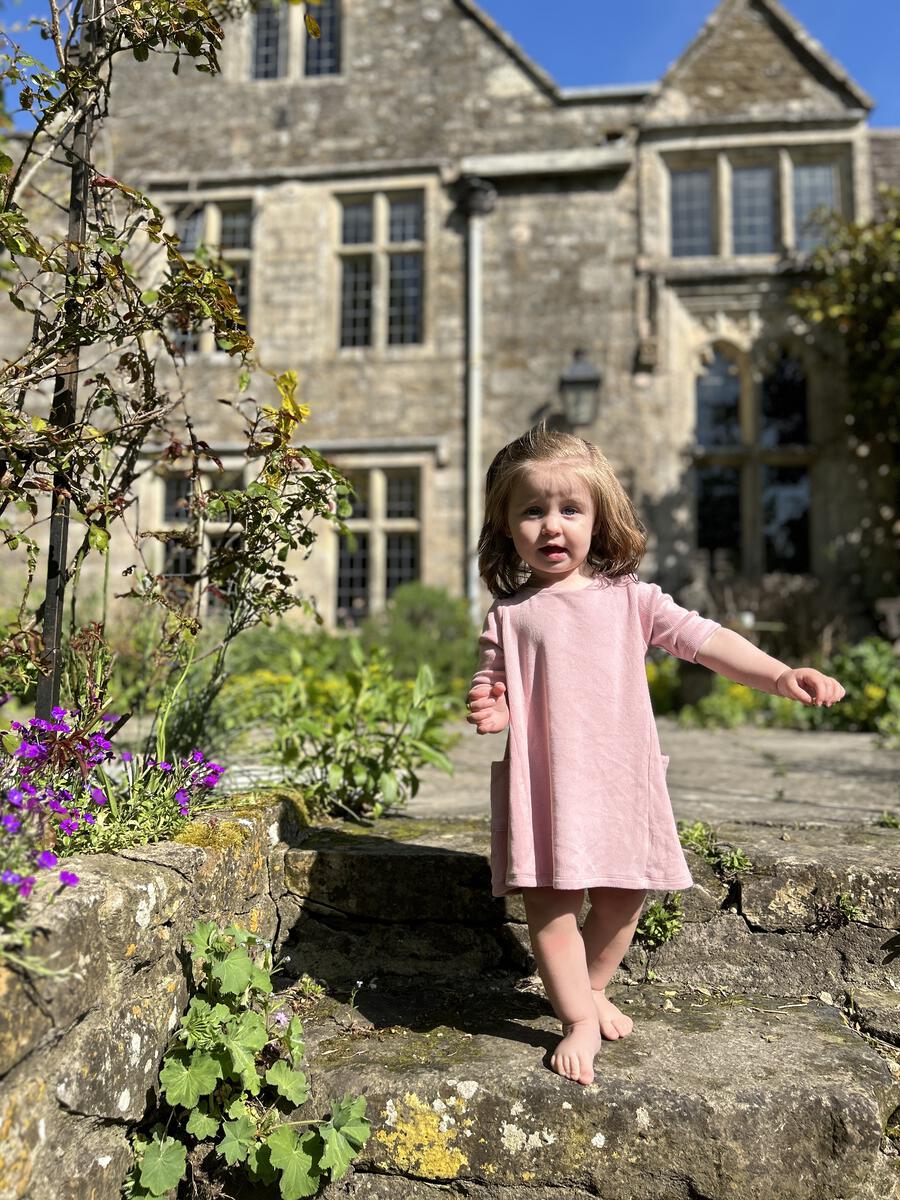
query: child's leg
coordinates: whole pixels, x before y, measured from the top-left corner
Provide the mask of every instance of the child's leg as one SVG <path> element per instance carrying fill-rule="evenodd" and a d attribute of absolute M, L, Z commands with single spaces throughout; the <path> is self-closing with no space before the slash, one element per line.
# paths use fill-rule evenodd
<path fill-rule="evenodd" d="M 604 887 L 589 889 L 591 906 L 581 931 L 590 981 L 601 1033 L 603 1037 L 612 1040 L 625 1036 L 632 1031 L 633 1025 L 631 1018 L 624 1014 L 605 996 L 605 989 L 630 945 L 646 896 L 645 890 Z"/>
<path fill-rule="evenodd" d="M 557 1073 L 583 1084 L 591 1083 L 594 1077 L 593 1059 L 600 1046 L 598 1023 L 585 956 L 585 947 L 579 932 L 577 921 L 583 899 L 583 890 L 559 890 L 546 887 L 522 889 L 532 947 L 539 973 L 552 1006 L 563 1025 L 564 1035 L 551 1058 L 551 1066 Z"/>

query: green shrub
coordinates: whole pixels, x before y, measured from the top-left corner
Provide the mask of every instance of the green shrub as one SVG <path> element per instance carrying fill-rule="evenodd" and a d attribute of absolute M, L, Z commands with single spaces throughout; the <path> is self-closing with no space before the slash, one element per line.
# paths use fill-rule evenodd
<path fill-rule="evenodd" d="M 427 663 L 439 688 L 463 699 L 477 664 L 478 631 L 471 620 L 466 599 L 452 596 L 444 590 L 414 582 L 402 585 L 395 591 L 385 611 L 369 618 L 359 632 L 364 649 L 384 648 L 399 679 L 415 679 L 421 666 Z"/>
<path fill-rule="evenodd" d="M 679 660 L 667 653 L 658 658 L 652 657 L 646 661 L 646 672 L 653 710 L 656 715 L 668 714 L 676 710 L 679 687 Z"/>
<path fill-rule="evenodd" d="M 402 803 L 419 789 L 418 770 L 427 762 L 451 774 L 452 768 L 446 752 L 453 735 L 447 731 L 447 720 L 455 707 L 452 697 L 438 688 L 427 665 L 420 667 L 415 683 L 397 678 L 387 652 L 379 647 L 366 656 L 357 639 L 348 640 L 353 667 L 341 675 L 335 671 L 324 675 L 309 667 L 297 650 L 291 651 L 291 681 L 275 693 L 272 711 L 274 753 L 303 787 L 313 807 L 359 815 L 370 813 L 375 816 Z"/>

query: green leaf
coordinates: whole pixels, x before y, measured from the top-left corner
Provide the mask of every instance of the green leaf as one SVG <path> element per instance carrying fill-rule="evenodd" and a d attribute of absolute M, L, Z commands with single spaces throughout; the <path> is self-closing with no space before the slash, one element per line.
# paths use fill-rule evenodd
<path fill-rule="evenodd" d="M 155 1195 L 162 1196 L 177 1185 L 185 1176 L 186 1168 L 186 1146 L 175 1138 L 164 1137 L 160 1140 L 159 1135 L 155 1133 L 153 1141 L 145 1149 L 139 1173 L 140 1183 Z"/>
<path fill-rule="evenodd" d="M 132 50 L 135 60 L 141 62 L 146 62 L 149 56 L 149 51 L 146 43 L 133 46 Z"/>
<path fill-rule="evenodd" d="M 216 930 L 215 924 L 206 922 L 198 922 L 185 940 L 193 949 L 195 955 L 204 958 L 209 956 L 210 948 L 210 941 Z"/>
<path fill-rule="evenodd" d="M 218 1079 L 223 1076 L 219 1063 L 209 1054 L 176 1050 L 166 1061 L 160 1073 L 160 1083 L 168 1103 L 173 1106 L 180 1105 L 193 1109 L 201 1096 L 209 1095 L 214 1091 Z"/>
<path fill-rule="evenodd" d="M 254 1144 L 257 1127 L 255 1122 L 246 1114 L 233 1121 L 223 1122 L 223 1137 L 217 1147 L 230 1166 L 246 1159 L 250 1150 Z"/>
<path fill-rule="evenodd" d="M 249 1152 L 247 1158 L 247 1169 L 252 1178 L 257 1179 L 264 1183 L 274 1183 L 277 1178 L 277 1173 L 271 1163 L 269 1145 L 256 1143 Z"/>
<path fill-rule="evenodd" d="M 253 971 L 253 964 L 245 948 L 241 947 L 232 951 L 222 960 L 214 964 L 211 970 L 211 974 L 219 983 L 220 990 L 226 994 L 239 995 L 248 987 Z"/>
<path fill-rule="evenodd" d="M 193 996 L 182 1020 L 180 1033 L 189 1048 L 212 1049 L 221 1044 L 223 1033 L 222 1027 L 232 1014 L 226 1005 L 222 1004 L 211 1005 L 201 997 Z"/>
<path fill-rule="evenodd" d="M 305 1048 L 302 1023 L 299 1017 L 295 1015 L 291 1019 L 283 1038 L 288 1048 L 294 1067 L 302 1059 Z"/>
<path fill-rule="evenodd" d="M 427 663 L 423 663 L 419 668 L 413 689 L 413 704 L 418 706 L 434 688 L 434 678 L 431 670 Z"/>
<path fill-rule="evenodd" d="M 321 1173 L 319 1163 L 322 1147 L 321 1140 L 314 1130 L 299 1138 L 293 1129 L 286 1125 L 282 1125 L 266 1138 L 272 1166 L 283 1171 L 279 1186 L 283 1200 L 298 1200 L 302 1197 L 313 1196 L 318 1189 Z"/>
<path fill-rule="evenodd" d="M 242 1046 L 254 1053 L 264 1047 L 268 1040 L 268 1035 L 263 1017 L 255 1011 L 247 1011 L 242 1013 L 238 1021 L 230 1025 L 227 1031 L 229 1037 L 235 1040 Z"/>
<path fill-rule="evenodd" d="M 13 166 L 13 159 L 4 153 L 0 152 L 0 175 L 4 175 L 9 174 Z"/>
<path fill-rule="evenodd" d="M 275 1087 L 280 1095 L 295 1105 L 301 1105 L 308 1099 L 309 1091 L 306 1076 L 303 1072 L 292 1070 L 283 1060 L 279 1060 L 266 1071 L 265 1079 L 270 1084 Z"/>
<path fill-rule="evenodd" d="M 273 987 L 272 981 L 270 973 L 259 967 L 254 964 L 252 970 L 250 983 L 253 988 L 265 994 L 271 994 Z"/>
<path fill-rule="evenodd" d="M 210 1116 L 198 1106 L 192 1112 L 186 1124 L 186 1131 L 201 1140 L 215 1136 L 219 1128 L 219 1121 L 215 1118 Z"/>
<path fill-rule="evenodd" d="M 340 1179 L 345 1173 L 350 1163 L 367 1141 L 371 1132 L 371 1125 L 363 1116 L 367 1104 L 363 1095 L 353 1100 L 346 1094 L 340 1104 L 334 1109 L 330 1121 L 319 1127 L 319 1132 L 325 1143 L 325 1149 L 320 1162 L 321 1169 L 331 1169 L 332 1179 Z"/>
<path fill-rule="evenodd" d="M 158 299 L 158 292 L 149 288 L 148 290 L 142 292 L 140 296 L 141 303 L 149 307 L 156 303 Z"/>

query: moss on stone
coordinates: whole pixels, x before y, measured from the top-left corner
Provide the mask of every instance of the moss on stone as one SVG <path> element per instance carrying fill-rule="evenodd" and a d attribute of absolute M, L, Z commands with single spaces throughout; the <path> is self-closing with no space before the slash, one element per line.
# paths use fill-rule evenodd
<path fill-rule="evenodd" d="M 218 820 L 214 821 L 192 821 L 178 833 L 173 840 L 179 843 L 206 849 L 225 850 L 238 850 L 252 835 L 252 831 L 235 821 Z"/>
<path fill-rule="evenodd" d="M 341 821 L 319 826 L 302 845 L 307 849 L 329 848 L 342 845 L 347 835 L 359 839 L 369 838 L 379 841 L 390 840 L 404 842 L 424 840 L 441 835 L 466 834 L 484 834 L 488 832 L 487 818 L 455 819 L 425 818 L 419 819 L 396 817 L 380 820 L 370 825 L 359 824 L 351 821 Z"/>
<path fill-rule="evenodd" d="M 447 1026 L 438 1026 L 428 1032 L 413 1031 L 401 1026 L 391 1026 L 386 1028 L 367 1030 L 351 1035 L 329 1039 L 320 1043 L 317 1053 L 327 1052 L 328 1067 L 350 1063 L 361 1050 L 368 1055 L 375 1055 L 385 1070 L 397 1074 L 425 1066 L 444 1067 L 477 1061 L 481 1056 L 481 1051 L 475 1048 L 472 1036 Z M 373 1043 L 378 1043 L 378 1050 L 372 1051 Z"/>

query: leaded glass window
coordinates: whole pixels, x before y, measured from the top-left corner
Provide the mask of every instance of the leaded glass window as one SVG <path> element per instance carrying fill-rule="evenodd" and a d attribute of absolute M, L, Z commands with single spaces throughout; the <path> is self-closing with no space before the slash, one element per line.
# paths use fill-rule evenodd
<path fill-rule="evenodd" d="M 344 536 L 340 538 L 337 589 L 337 612 L 339 624 L 354 625 L 365 618 L 369 611 L 369 539 L 367 533 L 355 533 L 352 538 Z"/>
<path fill-rule="evenodd" d="M 740 408 L 741 383 L 738 364 L 717 348 L 710 364 L 696 382 L 697 425 L 696 432 L 696 444 L 706 447 L 734 445 L 741 443 L 741 425 Z"/>
<path fill-rule="evenodd" d="M 285 36 L 287 5 L 283 3 L 275 4 L 263 0 L 256 9 L 253 16 L 252 77 L 256 79 L 271 79 L 281 77 L 285 72 L 285 62 L 286 40 Z"/>
<path fill-rule="evenodd" d="M 367 346 L 371 344 L 372 334 L 372 260 L 370 255 L 356 255 L 342 259 L 340 344 L 344 347 Z"/>
<path fill-rule="evenodd" d="M 832 163 L 816 164 L 795 164 L 793 177 L 795 242 L 797 249 L 803 252 L 810 252 L 822 241 L 823 229 L 821 219 L 817 219 L 818 210 L 833 210 L 837 208 L 836 168 Z"/>
<path fill-rule="evenodd" d="M 765 557 L 765 571 L 805 572 L 809 570 L 809 527 L 810 487 L 808 469 L 804 466 L 765 465 L 763 469 L 763 486 L 762 491 Z"/>
<path fill-rule="evenodd" d="M 735 254 L 772 253 L 775 249 L 775 205 L 774 172 L 771 166 L 748 166 L 734 168 L 732 175 L 732 232 L 733 250 Z"/>
<path fill-rule="evenodd" d="M 673 170 L 670 177 L 671 199 L 671 252 L 674 257 L 709 255 L 713 253 L 712 204 L 712 173 L 710 169 Z"/>
<path fill-rule="evenodd" d="M 341 69 L 341 11 L 340 0 L 322 0 L 321 3 L 309 6 L 309 12 L 319 26 L 320 38 L 306 37 L 305 66 L 305 76 L 316 76 L 338 74 Z"/>
<path fill-rule="evenodd" d="M 782 349 L 774 364 L 763 377 L 760 394 L 760 416 L 759 443 L 766 447 L 796 444 L 804 444 L 808 441 L 807 418 L 807 383 L 802 364 Z"/>
<path fill-rule="evenodd" d="M 386 593 L 389 598 L 400 584 L 416 580 L 419 575 L 419 534 L 411 533 L 389 533 L 386 538 Z"/>
<path fill-rule="evenodd" d="M 422 342 L 423 316 L 423 259 L 420 253 L 390 254 L 389 306 L 388 311 L 388 343 L 392 345 L 399 344 L 414 344 Z"/>

